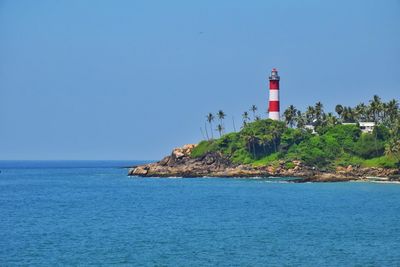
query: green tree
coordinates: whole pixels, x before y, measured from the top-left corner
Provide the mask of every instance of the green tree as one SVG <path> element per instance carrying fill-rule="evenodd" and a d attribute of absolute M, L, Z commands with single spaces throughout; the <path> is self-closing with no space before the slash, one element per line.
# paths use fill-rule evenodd
<path fill-rule="evenodd" d="M 348 107 L 344 107 L 343 109 L 342 116 L 343 122 L 348 123 L 354 123 L 355 121 L 355 113 L 353 109 L 354 108 Z"/>
<path fill-rule="evenodd" d="M 390 140 L 386 143 L 385 148 L 385 153 L 387 156 L 395 158 L 398 162 L 399 165 L 400 163 L 400 120 L 398 119 L 392 124 L 390 129 L 389 130 Z"/>
<path fill-rule="evenodd" d="M 324 115 L 323 104 L 321 102 L 317 102 L 315 105 L 314 109 L 315 115 L 316 125 L 320 125 L 322 124 L 322 120 Z"/>
<path fill-rule="evenodd" d="M 307 124 L 311 124 L 314 123 L 315 119 L 315 110 L 313 106 L 308 106 L 305 113 L 306 120 Z"/>
<path fill-rule="evenodd" d="M 295 117 L 295 121 L 297 125 L 298 128 L 302 129 L 304 128 L 306 124 L 306 120 L 301 111 L 299 110 L 298 110 Z"/>
<path fill-rule="evenodd" d="M 342 118 L 343 109 L 344 109 L 342 105 L 338 104 L 337 106 L 336 104 L 335 110 L 339 117 L 339 118 L 343 119 Z"/>
<path fill-rule="evenodd" d="M 338 120 L 336 116 L 332 115 L 334 114 L 330 112 L 326 115 L 325 120 L 325 124 L 328 126 L 333 126 L 337 124 L 338 124 Z"/>
<path fill-rule="evenodd" d="M 224 129 L 223 125 L 219 124 L 218 123 L 216 131 L 217 130 L 219 132 L 219 136 L 221 137 L 224 130 Z"/>
<path fill-rule="evenodd" d="M 207 121 L 209 124 L 211 132 L 211 137 L 213 140 L 213 132 L 212 123 L 214 120 L 214 115 L 211 113 L 210 112 L 207 116 Z"/>
<path fill-rule="evenodd" d="M 295 118 L 297 113 L 297 109 L 292 105 L 290 105 L 284 112 L 284 117 L 287 125 L 289 125 L 292 129 L 295 122 Z"/>
<path fill-rule="evenodd" d="M 244 127 L 246 126 L 248 121 L 249 121 L 249 115 L 247 111 L 246 111 L 242 114 L 243 122 L 243 127 Z"/>
<path fill-rule="evenodd" d="M 274 152 L 277 152 L 278 150 L 278 146 L 277 146 L 280 140 L 280 137 L 282 133 L 278 128 L 274 127 L 273 127 L 270 132 L 270 133 L 272 137 L 272 141 L 274 145 Z"/>
<path fill-rule="evenodd" d="M 399 104 L 397 100 L 393 99 L 387 103 L 385 112 L 386 116 L 385 121 L 388 125 L 390 125 L 396 122 L 397 118 L 398 120 L 400 116 L 399 113 Z"/>
<path fill-rule="evenodd" d="M 219 120 L 220 124 L 224 130 L 224 125 L 223 121 L 226 116 L 226 114 L 221 110 L 219 110 L 217 114 L 217 116 Z"/>
<path fill-rule="evenodd" d="M 253 114 L 253 119 L 256 120 L 256 111 L 259 109 L 256 107 L 257 106 L 253 104 L 250 109 L 251 112 L 252 110 Z"/>
<path fill-rule="evenodd" d="M 385 155 L 386 155 L 395 159 L 399 162 L 400 160 L 400 140 L 395 140 L 391 139 L 393 140 L 389 140 L 385 147 Z"/>
<path fill-rule="evenodd" d="M 360 121 L 364 122 L 368 120 L 367 106 L 363 103 L 360 103 L 354 108 L 355 112 L 355 116 L 357 121 L 360 122 Z"/>
<path fill-rule="evenodd" d="M 372 116 L 372 120 L 376 123 L 377 123 L 380 121 L 381 117 L 380 117 L 383 110 L 383 105 L 381 99 L 378 95 L 374 95 L 372 100 L 370 100 L 370 102 L 369 109 Z"/>

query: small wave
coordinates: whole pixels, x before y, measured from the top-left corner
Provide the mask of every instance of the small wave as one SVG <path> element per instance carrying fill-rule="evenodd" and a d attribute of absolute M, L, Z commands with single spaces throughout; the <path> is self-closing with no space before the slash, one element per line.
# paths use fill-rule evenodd
<path fill-rule="evenodd" d="M 400 184 L 400 181 L 368 181 L 372 183 L 376 183 L 391 184 Z"/>

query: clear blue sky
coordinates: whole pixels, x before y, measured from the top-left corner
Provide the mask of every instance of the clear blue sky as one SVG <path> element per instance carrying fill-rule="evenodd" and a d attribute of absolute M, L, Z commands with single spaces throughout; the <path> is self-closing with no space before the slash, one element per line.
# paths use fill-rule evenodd
<path fill-rule="evenodd" d="M 100 1 L 96 0 L 32 1 L 0 0 L 0 159 L 158 159 L 167 154 L 174 147 L 199 141 L 202 137 L 199 128 L 204 125 L 205 114 L 223 109 L 228 115 L 227 130 L 231 129 L 231 115 L 239 123 L 241 113 L 255 103 L 264 117 L 267 106 L 267 74 L 272 67 L 278 67 L 281 77 L 281 109 L 291 104 L 303 109 L 309 105 L 321 100 L 329 111 L 337 104 L 354 105 L 377 94 L 386 100 L 400 97 L 400 0 L 367 1 L 297 1 Z"/>

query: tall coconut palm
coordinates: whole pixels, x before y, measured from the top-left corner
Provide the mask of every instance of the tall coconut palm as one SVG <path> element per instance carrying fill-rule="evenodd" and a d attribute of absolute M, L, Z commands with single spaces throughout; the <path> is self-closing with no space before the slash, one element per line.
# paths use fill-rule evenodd
<path fill-rule="evenodd" d="M 226 115 L 222 110 L 219 110 L 217 114 L 218 118 L 220 122 L 221 126 L 223 126 L 224 129 L 224 125 L 223 121 Z"/>
<path fill-rule="evenodd" d="M 387 120 L 389 124 L 393 124 L 395 121 L 399 116 L 399 104 L 397 100 L 393 99 L 389 101 L 386 106 L 386 110 L 385 112 L 387 116 Z"/>
<path fill-rule="evenodd" d="M 207 123 L 205 121 L 204 126 L 206 135 L 208 142 L 210 139 L 208 133 L 207 127 Z"/>
<path fill-rule="evenodd" d="M 214 115 L 211 113 L 210 112 L 207 116 L 207 121 L 209 124 L 211 132 L 211 139 L 213 139 L 213 132 L 212 123 L 214 120 Z"/>
<path fill-rule="evenodd" d="M 259 146 L 261 146 L 263 150 L 264 154 L 267 154 L 267 150 L 266 149 L 270 140 L 272 139 L 272 136 L 268 134 L 266 134 L 262 135 L 259 139 Z"/>
<path fill-rule="evenodd" d="M 274 152 L 277 152 L 278 151 L 277 144 L 279 140 L 279 137 L 280 133 L 278 129 L 274 127 L 274 129 L 273 127 L 270 133 L 272 137 L 272 139 L 274 146 Z"/>
<path fill-rule="evenodd" d="M 295 122 L 295 118 L 297 113 L 297 109 L 292 105 L 290 105 L 284 112 L 284 117 L 287 125 L 291 126 L 292 128 Z"/>
<path fill-rule="evenodd" d="M 391 124 L 391 126 L 389 130 L 390 138 L 385 147 L 385 153 L 386 155 L 396 159 L 399 162 L 396 164 L 400 165 L 400 119 L 398 118 L 397 117 L 395 122 Z"/>
<path fill-rule="evenodd" d="M 306 124 L 306 120 L 303 115 L 301 111 L 299 110 L 298 110 L 296 115 L 295 117 L 296 125 L 297 123 L 297 128 L 303 129 Z"/>
<path fill-rule="evenodd" d="M 216 129 L 219 133 L 220 137 L 222 136 L 222 133 L 224 129 L 223 125 L 219 124 L 218 124 Z"/>
<path fill-rule="evenodd" d="M 337 118 L 335 117 L 337 116 L 332 115 L 334 114 L 330 112 L 326 115 L 325 120 L 327 125 L 332 126 L 336 125 L 338 122 Z"/>
<path fill-rule="evenodd" d="M 396 140 L 397 139 L 390 139 L 388 143 L 386 144 L 385 149 L 385 155 L 386 155 L 395 159 L 399 162 L 400 162 L 400 139 Z"/>
<path fill-rule="evenodd" d="M 308 106 L 306 112 L 305 111 L 306 120 L 308 124 L 312 124 L 314 122 L 315 118 L 315 111 L 314 107 L 310 106 Z"/>
<path fill-rule="evenodd" d="M 232 115 L 232 121 L 234 132 L 236 132 L 236 127 L 234 118 Z"/>
<path fill-rule="evenodd" d="M 340 118 L 342 118 L 342 114 L 344 109 L 342 105 L 338 104 L 337 106 L 336 104 L 335 110 L 339 117 Z"/>
<path fill-rule="evenodd" d="M 315 112 L 315 116 L 318 122 L 319 121 L 323 118 L 322 117 L 323 113 L 324 115 L 323 104 L 321 102 L 317 102 L 315 105 L 315 109 L 314 107 Z"/>
<path fill-rule="evenodd" d="M 253 104 L 250 109 L 251 112 L 252 110 L 253 116 L 253 120 L 256 120 L 256 111 L 259 109 L 256 107 L 257 106 Z"/>
<path fill-rule="evenodd" d="M 372 120 L 376 123 L 380 121 L 381 111 L 382 113 L 383 107 L 382 102 L 379 96 L 378 95 L 374 95 L 372 100 L 370 100 L 370 103 L 369 108 L 371 112 L 372 118 Z"/>
<path fill-rule="evenodd" d="M 253 158 L 256 158 L 256 154 L 255 145 L 259 143 L 259 140 L 257 138 L 254 134 L 255 133 L 250 133 L 250 134 L 245 136 L 244 138 L 249 152 L 252 153 Z"/>
<path fill-rule="evenodd" d="M 343 122 L 348 123 L 354 123 L 355 121 L 355 114 L 354 110 L 350 107 L 344 107 L 343 110 L 342 114 Z"/>
<path fill-rule="evenodd" d="M 358 121 L 367 121 L 368 119 L 367 106 L 363 103 L 359 103 L 354 109 L 355 114 L 357 122 Z"/>
<path fill-rule="evenodd" d="M 246 126 L 249 119 L 249 115 L 247 111 L 246 111 L 242 114 L 243 122 L 243 127 Z"/>

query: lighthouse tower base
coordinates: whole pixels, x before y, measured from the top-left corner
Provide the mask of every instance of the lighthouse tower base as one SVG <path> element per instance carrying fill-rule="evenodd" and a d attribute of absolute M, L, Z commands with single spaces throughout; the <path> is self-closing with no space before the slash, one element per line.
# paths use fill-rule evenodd
<path fill-rule="evenodd" d="M 273 120 L 280 120 L 280 113 L 278 112 L 269 112 L 269 118 Z"/>

